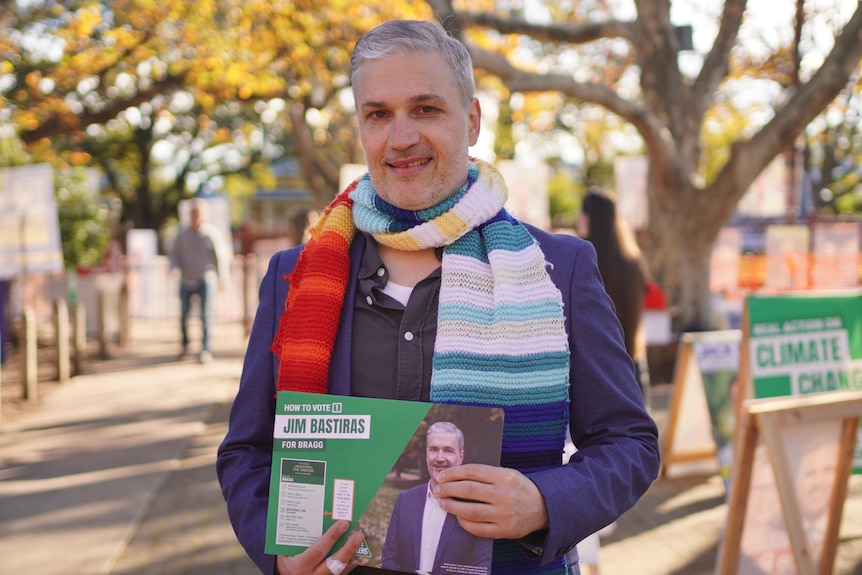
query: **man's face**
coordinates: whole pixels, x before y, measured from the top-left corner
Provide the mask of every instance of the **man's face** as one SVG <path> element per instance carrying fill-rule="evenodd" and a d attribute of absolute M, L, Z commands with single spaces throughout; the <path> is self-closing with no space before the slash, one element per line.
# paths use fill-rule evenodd
<path fill-rule="evenodd" d="M 386 201 L 403 209 L 418 210 L 433 206 L 453 193 L 466 183 L 468 168 L 468 148 L 476 143 L 480 126 L 480 107 L 475 98 L 465 106 L 453 72 L 442 56 L 433 52 L 415 51 L 393 54 L 384 58 L 365 62 L 360 69 L 354 90 L 359 121 L 360 134 L 372 183 L 380 196 Z"/>
<path fill-rule="evenodd" d="M 805 517 L 812 520 L 824 513 L 828 507 L 837 469 L 839 451 L 837 442 L 826 441 L 812 448 L 804 455 L 800 465 L 797 488 L 802 512 Z"/>
<path fill-rule="evenodd" d="M 428 471 L 432 480 L 436 480 L 437 474 L 444 469 L 456 466 L 461 465 L 463 461 L 463 452 L 460 448 L 458 438 L 455 433 L 443 432 L 436 432 L 427 436 L 426 447 L 426 460 Z"/>
<path fill-rule="evenodd" d="M 755 461 L 754 467 L 751 478 L 750 495 L 748 499 L 748 507 L 745 514 L 745 530 L 753 542 L 763 537 L 763 529 L 781 527 L 781 506 L 771 467 L 768 461 Z"/>
<path fill-rule="evenodd" d="M 203 218 L 200 208 L 196 207 L 193 207 L 190 212 L 190 228 L 196 231 L 200 228 Z"/>

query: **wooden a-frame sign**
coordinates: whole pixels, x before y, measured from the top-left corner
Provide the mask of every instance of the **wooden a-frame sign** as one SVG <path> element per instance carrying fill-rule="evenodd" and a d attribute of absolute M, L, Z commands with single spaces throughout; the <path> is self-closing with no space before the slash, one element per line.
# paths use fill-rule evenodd
<path fill-rule="evenodd" d="M 716 368 L 715 360 L 718 355 L 725 356 L 717 358 L 724 363 L 731 362 L 733 380 L 739 367 L 738 351 L 741 338 L 741 330 L 722 330 L 718 331 L 684 333 L 679 341 L 672 384 L 673 392 L 669 408 L 667 426 L 662 447 L 660 475 L 665 476 L 676 466 L 713 473 L 716 465 L 719 446 L 715 436 L 717 432 L 711 411 L 715 407 L 709 404 L 705 378 Z M 697 346 L 712 351 L 712 359 L 698 357 Z M 714 350 L 737 348 L 735 357 L 728 357 L 726 350 L 718 353 Z M 727 366 L 722 366 L 721 371 L 727 371 Z M 710 366 L 701 361 L 712 362 Z"/>
<path fill-rule="evenodd" d="M 841 391 L 800 396 L 790 396 L 745 400 L 742 406 L 737 437 L 725 539 L 720 550 L 717 575 L 734 575 L 740 572 L 741 544 L 745 535 L 743 529 L 752 488 L 752 470 L 755 463 L 755 449 L 761 441 L 765 447 L 774 477 L 786 530 L 798 575 L 829 575 L 834 563 L 841 517 L 853 463 L 854 451 L 862 408 L 862 391 Z M 791 456 L 788 451 L 784 436 L 791 430 L 797 433 L 833 422 L 838 433 L 837 459 L 819 557 L 813 556 L 803 524 L 802 514 L 793 479 Z"/>
<path fill-rule="evenodd" d="M 660 461 L 660 475 L 666 475 L 670 467 L 678 463 L 688 463 L 706 459 L 712 461 L 716 458 L 716 446 L 713 441 L 705 442 L 696 446 L 680 446 L 680 438 L 687 435 L 680 422 L 683 414 L 683 406 L 693 387 L 689 385 L 690 380 L 689 373 L 696 369 L 692 362 L 697 362 L 694 356 L 690 334 L 683 334 L 678 346 L 676 363 L 673 378 L 673 394 L 671 400 L 667 429 L 665 434 Z M 707 426 L 709 421 L 707 409 L 704 402 L 696 401 L 694 405 L 698 412 L 694 420 Z M 692 413 L 690 408 L 687 412 Z"/>

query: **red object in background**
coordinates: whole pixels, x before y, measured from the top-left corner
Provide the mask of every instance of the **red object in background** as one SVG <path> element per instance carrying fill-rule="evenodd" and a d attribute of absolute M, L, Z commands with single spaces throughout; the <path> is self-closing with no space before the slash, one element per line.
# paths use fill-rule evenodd
<path fill-rule="evenodd" d="M 658 284 L 653 281 L 647 281 L 646 288 L 646 292 L 644 298 L 644 308 L 650 310 L 662 310 L 667 309 L 667 305 L 666 296 Z"/>

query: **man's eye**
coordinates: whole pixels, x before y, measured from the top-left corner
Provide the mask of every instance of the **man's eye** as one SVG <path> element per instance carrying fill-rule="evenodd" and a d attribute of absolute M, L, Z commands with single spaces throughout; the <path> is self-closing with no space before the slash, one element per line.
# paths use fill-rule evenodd
<path fill-rule="evenodd" d="M 421 106 L 418 111 L 422 114 L 429 114 L 435 112 L 436 110 L 437 109 L 432 106 Z"/>

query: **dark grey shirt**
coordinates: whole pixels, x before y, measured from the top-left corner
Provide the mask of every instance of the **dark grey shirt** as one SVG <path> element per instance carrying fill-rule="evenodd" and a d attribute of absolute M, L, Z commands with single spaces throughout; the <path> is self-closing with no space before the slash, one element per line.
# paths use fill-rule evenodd
<path fill-rule="evenodd" d="M 389 279 L 389 274 L 376 250 L 376 244 L 369 237 L 360 265 L 356 292 L 354 296 L 354 315 L 352 351 L 352 394 L 356 396 L 429 402 L 430 393 L 431 365 L 437 328 L 438 297 L 441 280 L 440 267 L 414 286 L 406 307 L 382 291 Z"/>

